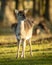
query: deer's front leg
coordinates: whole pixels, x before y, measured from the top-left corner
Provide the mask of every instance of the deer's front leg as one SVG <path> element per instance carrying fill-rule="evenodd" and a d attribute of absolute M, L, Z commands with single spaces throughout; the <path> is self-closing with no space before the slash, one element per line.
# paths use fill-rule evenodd
<path fill-rule="evenodd" d="M 22 45 L 22 53 L 21 57 L 25 58 L 25 50 L 26 44 L 26 40 L 23 40 Z"/>
<path fill-rule="evenodd" d="M 33 56 L 32 51 L 31 39 L 29 39 L 29 43 L 30 49 L 30 55 Z"/>
<path fill-rule="evenodd" d="M 19 54 L 20 48 L 21 40 L 18 40 L 18 49 L 16 58 L 19 58 Z"/>

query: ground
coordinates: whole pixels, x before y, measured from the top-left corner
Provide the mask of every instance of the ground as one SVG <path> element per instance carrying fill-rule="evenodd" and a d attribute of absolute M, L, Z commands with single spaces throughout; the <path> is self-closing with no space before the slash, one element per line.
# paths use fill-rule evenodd
<path fill-rule="evenodd" d="M 32 45 L 33 56 L 31 58 L 29 51 L 29 45 L 26 46 L 26 55 L 25 53 L 26 57 L 25 59 L 21 58 L 16 59 L 17 45 L 16 44 L 12 45 L 14 44 L 4 45 L 0 46 L 0 65 L 52 65 L 52 42 L 50 43 L 42 44 L 44 43 L 40 44 L 36 44 Z M 22 51 L 22 46 L 21 49 Z M 20 53 L 21 55 L 21 50 Z M 34 42 L 33 41 L 33 43 L 34 43 Z"/>

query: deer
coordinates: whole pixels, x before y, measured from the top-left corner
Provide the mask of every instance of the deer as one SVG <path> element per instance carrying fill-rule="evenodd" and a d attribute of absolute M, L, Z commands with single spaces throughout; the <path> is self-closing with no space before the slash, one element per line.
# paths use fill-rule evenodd
<path fill-rule="evenodd" d="M 25 58 L 25 53 L 26 41 L 28 40 L 29 41 L 30 51 L 30 55 L 33 56 L 32 51 L 32 47 L 31 40 L 33 31 L 33 27 L 38 25 L 40 22 L 41 21 L 44 19 L 42 17 L 38 17 L 34 19 L 34 18 L 30 16 L 26 16 L 26 12 L 27 14 L 28 10 L 18 10 L 20 11 L 16 10 L 15 11 L 16 16 L 17 20 L 17 23 L 12 26 L 14 29 L 14 33 L 15 31 L 16 38 L 18 41 L 18 49 L 17 53 L 16 58 L 19 58 L 20 45 L 22 44 L 22 50 L 21 57 L 24 58 Z"/>

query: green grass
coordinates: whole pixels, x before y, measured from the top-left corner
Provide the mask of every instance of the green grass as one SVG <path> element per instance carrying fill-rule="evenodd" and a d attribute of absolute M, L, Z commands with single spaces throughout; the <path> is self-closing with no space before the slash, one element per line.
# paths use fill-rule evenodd
<path fill-rule="evenodd" d="M 32 45 L 33 55 L 31 58 L 29 51 L 29 46 L 27 44 L 26 49 L 26 55 L 25 53 L 26 57 L 25 59 L 21 58 L 16 59 L 17 46 L 15 45 L 10 45 L 4 46 L 0 46 L 0 65 L 52 65 L 52 43 L 48 44 L 39 44 L 41 45 L 35 44 L 37 45 Z M 21 50 L 20 53 L 21 55 Z M 22 48 L 21 49 L 22 51 Z"/>

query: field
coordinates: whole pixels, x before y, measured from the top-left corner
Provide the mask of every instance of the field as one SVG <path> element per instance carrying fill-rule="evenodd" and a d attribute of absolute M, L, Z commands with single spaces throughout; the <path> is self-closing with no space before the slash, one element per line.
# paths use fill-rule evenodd
<path fill-rule="evenodd" d="M 32 45 L 33 56 L 31 58 L 29 51 L 29 45 L 26 46 L 26 55 L 25 59 L 21 58 L 16 59 L 17 45 L 15 44 L 1 45 L 0 48 L 0 65 L 52 65 L 52 42 L 44 44 L 42 43 L 43 44 L 38 44 Z M 22 46 L 21 49 L 22 51 Z M 20 53 L 21 55 L 21 50 Z"/>

